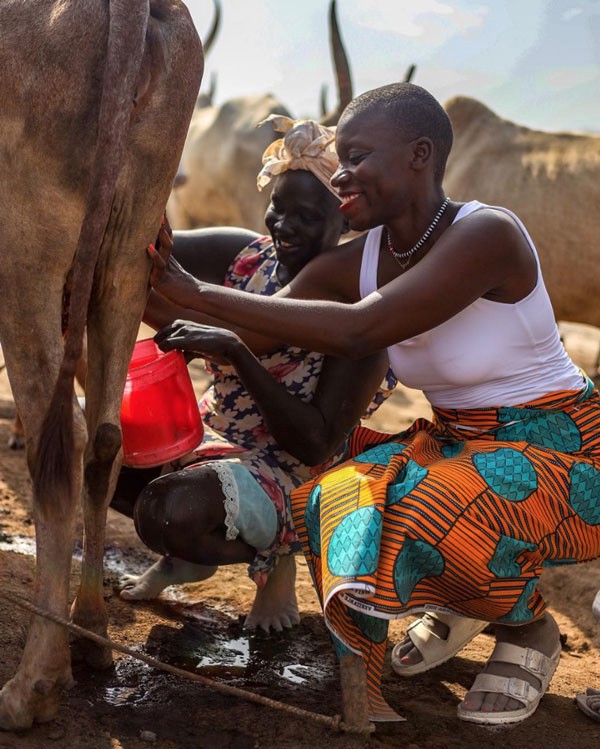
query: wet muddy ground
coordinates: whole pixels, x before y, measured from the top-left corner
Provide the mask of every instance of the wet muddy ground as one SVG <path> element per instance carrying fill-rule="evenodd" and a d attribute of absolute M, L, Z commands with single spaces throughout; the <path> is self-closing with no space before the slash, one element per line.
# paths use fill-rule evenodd
<path fill-rule="evenodd" d="M 514 728 L 488 729 L 458 722 L 454 710 L 492 649 L 492 636 L 482 633 L 455 660 L 421 677 L 403 680 L 393 674 L 387 659 L 384 676 L 384 693 L 392 705 L 408 719 L 405 723 L 381 724 L 369 739 L 339 734 L 310 720 L 220 693 L 176 675 L 161 672 L 128 655 L 116 653 L 114 669 L 98 673 L 74 664 L 75 687 L 65 695 L 60 715 L 51 722 L 20 733 L 0 733 L 0 748 L 19 749 L 140 749 L 152 746 L 168 749 L 312 749 L 328 746 L 344 749 L 367 746 L 413 749 L 472 749 L 559 745 L 583 749 L 600 746 L 600 726 L 582 715 L 573 704 L 574 694 L 589 685 L 600 687 L 600 626 L 594 621 L 590 608 L 594 593 L 600 586 L 600 562 L 546 571 L 542 586 L 565 639 L 564 654 L 548 693 L 534 717 Z M 306 710 L 332 716 L 341 712 L 337 669 L 306 567 L 299 557 L 297 593 L 303 622 L 296 628 L 278 635 L 250 634 L 242 628 L 255 592 L 242 564 L 222 569 L 214 577 L 202 583 L 167 589 L 157 601 L 131 604 L 118 598 L 120 577 L 141 572 L 156 558 L 138 541 L 130 521 L 111 511 L 108 519 L 105 582 L 105 596 L 110 618 L 109 635 L 116 641 L 172 666 Z M 30 484 L 23 454 L 10 451 L 5 446 L 14 409 L 4 373 L 0 377 L 0 589 L 30 597 L 32 593 L 34 569 Z M 31 615 L 0 599 L 0 684 L 9 679 L 16 669 Z M 378 415 L 376 427 L 395 432 L 418 415 L 428 415 L 420 394 L 401 389 Z M 566 345 L 582 366 L 591 367 L 600 333 L 577 327 L 567 330 Z M 390 647 L 401 637 L 409 621 L 399 621 L 390 626 Z M 76 593 L 79 564 L 75 549 L 70 595 Z M 194 362 L 192 370 L 198 391 L 205 385 L 201 367 Z"/>

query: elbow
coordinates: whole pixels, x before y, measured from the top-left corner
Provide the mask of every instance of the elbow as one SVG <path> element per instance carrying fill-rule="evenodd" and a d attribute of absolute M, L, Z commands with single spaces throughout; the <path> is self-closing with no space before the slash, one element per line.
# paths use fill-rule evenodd
<path fill-rule="evenodd" d="M 364 332 L 358 329 L 338 339 L 335 355 L 354 361 L 359 360 L 373 353 L 378 349 L 371 343 L 369 335 L 367 331 Z"/>
<path fill-rule="evenodd" d="M 308 466 L 312 467 L 320 465 L 326 462 L 334 454 L 341 444 L 340 440 L 330 435 L 321 434 L 313 435 L 305 435 L 302 446 L 294 454 L 301 462 Z"/>
<path fill-rule="evenodd" d="M 364 358 L 381 349 L 380 332 L 380 323 L 372 313 L 370 308 L 365 308 L 362 302 L 350 306 L 350 312 L 338 329 L 336 337 L 336 348 L 335 355 L 355 361 Z"/>

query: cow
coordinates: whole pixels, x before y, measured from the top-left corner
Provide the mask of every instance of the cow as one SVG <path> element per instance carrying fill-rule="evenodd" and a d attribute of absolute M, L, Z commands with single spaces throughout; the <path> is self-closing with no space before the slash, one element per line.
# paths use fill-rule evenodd
<path fill-rule="evenodd" d="M 25 425 L 27 460 L 32 476 L 37 559 L 33 603 L 62 619 L 68 616 L 68 589 L 77 501 L 82 498 L 85 535 L 80 587 L 70 614 L 76 623 L 98 634 L 106 634 L 107 619 L 102 593 L 102 567 L 105 515 L 121 459 L 120 405 L 128 364 L 147 297 L 149 265 L 145 247 L 155 239 L 179 159 L 203 71 L 202 47 L 185 4 L 177 0 L 0 0 L 0 86 L 1 98 L 0 199 L 2 206 L 0 277 L 0 340 L 16 405 Z M 15 731 L 52 718 L 57 713 L 62 689 L 72 685 L 67 629 L 36 616 L 31 624 L 19 668 L 0 693 L 0 728 Z M 73 378 L 87 325 L 89 365 L 84 416 L 74 395 Z M 90 665 L 108 667 L 112 653 L 88 642 L 82 651 Z M 66 335 L 63 340 L 61 321 L 66 317 Z"/>
<path fill-rule="evenodd" d="M 600 326 L 600 304 L 596 301 L 600 280 L 600 254 L 598 244 L 600 225 L 598 209 L 600 202 L 600 135 L 566 132 L 553 133 L 530 129 L 502 119 L 479 101 L 459 95 L 444 104 L 454 130 L 454 141 L 449 158 L 444 185 L 445 190 L 454 200 L 465 201 L 473 199 L 511 209 L 524 221 L 538 249 L 545 280 L 557 319 Z"/>
<path fill-rule="evenodd" d="M 205 58 L 213 45 L 218 33 L 222 10 L 220 0 L 213 0 L 214 10 L 214 17 L 210 27 L 203 40 L 203 50 Z M 20 450 L 25 448 L 25 437 L 23 423 L 18 413 L 16 413 L 10 431 L 8 441 L 8 447 L 13 450 Z M 215 78 L 211 76 L 211 83 L 208 92 L 200 94 L 196 101 L 196 106 L 208 106 L 212 104 L 216 85 Z M 76 376 L 77 381 L 83 389 L 85 385 L 85 375 L 87 367 L 87 355 L 84 338 L 84 348 L 82 357 L 77 367 Z M 176 174 L 171 189 L 175 189 L 184 184 L 187 178 L 183 170 L 179 168 Z"/>
<path fill-rule="evenodd" d="M 287 107 L 274 95 L 267 93 L 234 98 L 218 106 L 211 105 L 205 94 L 199 97 L 191 122 L 182 157 L 181 170 L 186 177 L 172 192 L 167 205 L 167 212 L 171 225 L 177 229 L 224 225 L 240 226 L 260 232 L 265 232 L 264 215 L 269 202 L 270 191 L 257 192 L 256 177 L 260 169 L 262 154 L 276 136 L 270 126 L 256 127 L 272 114 L 291 116 Z M 339 30 L 335 0 L 331 0 L 329 8 L 329 24 L 331 45 L 338 87 L 338 105 L 321 117 L 323 124 L 334 125 L 342 110 L 352 97 L 352 86 L 348 61 Z"/>
<path fill-rule="evenodd" d="M 264 216 L 269 200 L 268 191 L 258 192 L 256 185 L 256 177 L 261 165 L 261 155 L 275 137 L 270 127 L 256 128 L 257 123 L 276 113 L 290 116 L 288 109 L 272 94 L 260 94 L 234 98 L 219 106 L 199 106 L 194 111 L 182 156 L 182 169 L 186 178 L 183 184 L 173 189 L 167 204 L 167 212 L 171 225 L 178 229 L 223 225 L 240 226 L 260 232 L 265 232 Z"/>

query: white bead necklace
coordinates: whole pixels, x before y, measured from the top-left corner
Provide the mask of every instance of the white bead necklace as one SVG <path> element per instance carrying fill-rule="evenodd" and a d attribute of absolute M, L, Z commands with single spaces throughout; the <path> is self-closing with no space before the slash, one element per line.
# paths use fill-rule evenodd
<path fill-rule="evenodd" d="M 450 202 L 450 198 L 446 197 L 435 216 L 432 222 L 418 241 L 412 248 L 404 252 L 398 252 L 394 247 L 388 227 L 386 227 L 386 238 L 388 250 L 404 271 L 407 267 L 411 258 L 425 243 L 432 233 Z"/>

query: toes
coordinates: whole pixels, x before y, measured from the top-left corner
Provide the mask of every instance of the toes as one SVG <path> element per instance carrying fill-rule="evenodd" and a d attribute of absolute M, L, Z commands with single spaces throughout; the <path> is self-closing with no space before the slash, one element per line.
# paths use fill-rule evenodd
<path fill-rule="evenodd" d="M 134 586 L 131 585 L 126 587 L 122 589 L 121 590 L 119 594 L 120 598 L 124 600 L 135 600 L 135 596 L 132 592 Z"/>
<path fill-rule="evenodd" d="M 134 586 L 138 580 L 138 576 L 129 574 L 123 575 L 120 579 L 120 585 L 122 589 Z"/>
<path fill-rule="evenodd" d="M 401 661 L 408 653 L 409 655 L 410 651 L 415 649 L 413 644 L 411 640 L 407 637 L 396 645 L 396 651 Z"/>
<path fill-rule="evenodd" d="M 504 695 L 492 694 L 484 700 L 484 704 L 491 704 L 491 712 L 499 712 L 510 711 L 516 709 L 521 706 L 516 701 Z"/>
<path fill-rule="evenodd" d="M 243 625 L 244 629 L 251 630 L 260 629 L 267 633 L 273 630 L 279 633 L 284 631 L 284 629 L 291 629 L 300 622 L 300 618 L 298 614 L 294 615 L 280 615 L 276 617 L 262 618 L 255 617 L 249 614 L 246 618 Z"/>
<path fill-rule="evenodd" d="M 469 692 L 465 697 L 462 704 L 463 708 L 469 711 L 479 711 L 481 710 L 485 694 L 478 692 Z"/>
<path fill-rule="evenodd" d="M 423 660 L 422 654 L 420 652 L 411 642 L 411 647 L 407 648 L 404 652 L 400 659 L 401 663 L 406 666 L 417 664 Z"/>

